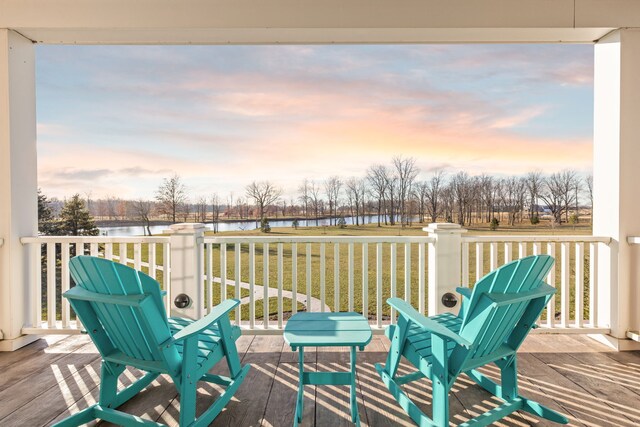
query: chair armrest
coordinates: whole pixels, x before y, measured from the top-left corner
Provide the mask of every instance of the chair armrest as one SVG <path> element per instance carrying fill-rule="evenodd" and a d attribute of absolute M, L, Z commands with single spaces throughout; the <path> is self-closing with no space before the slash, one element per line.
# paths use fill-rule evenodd
<path fill-rule="evenodd" d="M 497 307 L 515 303 L 527 301 L 538 298 L 553 295 L 557 289 L 547 284 L 543 283 L 538 288 L 533 290 L 519 293 L 486 293 L 485 295 L 491 300 L 493 305 Z"/>
<path fill-rule="evenodd" d="M 73 300 L 78 300 L 92 302 L 97 302 L 111 304 L 134 307 L 138 307 L 142 302 L 145 299 L 150 296 L 147 294 L 125 295 L 114 295 L 102 294 L 89 291 L 79 286 L 75 286 L 63 294 L 65 298 Z"/>
<path fill-rule="evenodd" d="M 389 298 L 387 303 L 408 319 L 423 329 L 454 342 L 468 348 L 473 344 L 456 333 L 450 330 L 444 326 L 422 315 L 409 304 L 400 298 Z"/>
<path fill-rule="evenodd" d="M 173 341 L 181 341 L 198 334 L 207 328 L 213 323 L 218 321 L 230 311 L 241 303 L 236 299 L 229 299 L 222 302 L 218 305 L 206 316 L 192 323 L 183 329 L 177 332 L 173 337 Z"/>
<path fill-rule="evenodd" d="M 470 299 L 472 294 L 472 290 L 470 288 L 464 287 L 456 287 L 456 291 L 464 297 L 468 299 Z"/>

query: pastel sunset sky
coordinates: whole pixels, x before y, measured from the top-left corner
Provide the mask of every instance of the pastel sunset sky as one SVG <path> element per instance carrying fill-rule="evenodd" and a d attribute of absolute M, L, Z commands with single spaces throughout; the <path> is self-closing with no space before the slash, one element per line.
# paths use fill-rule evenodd
<path fill-rule="evenodd" d="M 180 174 L 194 199 L 217 192 L 224 198 L 230 192 L 240 196 L 250 181 L 271 180 L 291 195 L 304 177 L 320 181 L 331 175 L 362 177 L 370 164 L 389 162 L 394 155 L 415 156 L 423 179 L 440 167 L 452 173 L 465 169 L 469 174 L 523 174 L 535 168 L 549 173 L 567 168 L 589 173 L 592 164 L 593 52 L 592 45 L 392 45 L 368 46 L 49 46 L 37 46 L 37 96 L 39 185 L 48 196 L 62 197 L 91 192 L 91 197 L 151 198 L 164 177 Z"/>

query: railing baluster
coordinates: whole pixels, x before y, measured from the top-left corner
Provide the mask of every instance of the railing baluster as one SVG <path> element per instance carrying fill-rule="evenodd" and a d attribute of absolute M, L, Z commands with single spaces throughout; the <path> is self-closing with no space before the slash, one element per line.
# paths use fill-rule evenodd
<path fill-rule="evenodd" d="M 584 242 L 578 242 L 575 246 L 575 325 L 582 328 L 584 316 L 583 304 L 584 300 L 584 294 L 583 290 L 584 284 Z"/>
<path fill-rule="evenodd" d="M 368 280 L 368 244 L 363 242 L 362 247 L 362 315 L 368 320 L 369 285 Z"/>
<path fill-rule="evenodd" d="M 213 308 L 214 303 L 213 302 L 213 255 L 212 250 L 213 246 L 211 243 L 207 243 L 204 245 L 205 249 L 205 253 L 206 279 L 207 309 L 208 307 L 207 313 L 210 313 Z"/>
<path fill-rule="evenodd" d="M 569 282 L 570 278 L 570 247 L 568 242 L 562 242 L 561 245 L 561 314 L 561 323 L 562 327 L 569 327 L 570 302 L 570 286 Z"/>
<path fill-rule="evenodd" d="M 235 285 L 234 294 L 236 299 L 240 299 L 241 293 L 241 243 L 234 243 L 234 256 L 235 260 L 234 265 L 234 273 Z M 236 325 L 241 325 L 241 305 L 238 305 L 235 311 Z"/>
<path fill-rule="evenodd" d="M 340 311 L 340 247 L 339 243 L 335 243 L 334 246 L 334 307 L 333 311 L 338 312 Z"/>
<path fill-rule="evenodd" d="M 418 271 L 419 293 L 419 309 L 420 313 L 425 314 L 426 299 L 425 286 L 425 245 L 422 243 L 418 243 Z"/>
<path fill-rule="evenodd" d="M 297 250 L 297 244 L 292 242 L 292 312 L 293 314 L 297 313 L 297 283 L 298 279 L 297 264 L 298 259 Z"/>
<path fill-rule="evenodd" d="M 353 311 L 354 297 L 354 243 L 349 243 L 348 248 L 348 272 L 349 280 L 348 287 L 349 285 L 348 294 L 348 305 L 349 311 Z"/>
<path fill-rule="evenodd" d="M 99 247 L 97 243 L 90 243 L 90 255 L 94 257 L 97 257 L 99 254 Z"/>
<path fill-rule="evenodd" d="M 511 262 L 512 260 L 512 242 L 506 242 L 504 245 L 504 262 L 505 264 Z"/>
<path fill-rule="evenodd" d="M 539 242 L 534 242 L 533 245 L 533 255 L 537 255 L 541 254 L 541 243 Z"/>
<path fill-rule="evenodd" d="M 527 255 L 527 243 L 525 242 L 519 242 L 519 257 L 520 259 L 526 257 Z"/>
<path fill-rule="evenodd" d="M 320 311 L 323 312 L 325 311 L 325 299 L 326 285 L 325 262 L 325 243 L 321 243 L 320 246 L 320 291 L 321 307 Z"/>
<path fill-rule="evenodd" d="M 148 244 L 148 268 L 149 276 L 155 279 L 156 279 L 157 272 L 156 251 L 156 243 L 152 243 L 154 242 Z M 105 250 L 106 252 L 106 247 Z"/>
<path fill-rule="evenodd" d="M 405 297 L 405 301 L 411 305 L 411 243 L 405 243 L 404 264 L 404 277 Z"/>
<path fill-rule="evenodd" d="M 277 249 L 277 285 L 278 289 L 277 300 L 278 311 L 277 320 L 278 329 L 283 329 L 283 263 L 283 244 L 278 242 Z M 296 301 L 292 301 L 292 304 L 296 304 Z"/>
<path fill-rule="evenodd" d="M 597 327 L 598 323 L 597 310 L 597 302 L 598 292 L 597 279 L 598 273 L 597 269 L 598 261 L 598 243 L 594 242 L 590 242 L 590 249 L 589 272 L 589 319 L 590 327 Z"/>
<path fill-rule="evenodd" d="M 106 243 L 105 246 L 105 259 L 112 261 L 113 259 L 113 244 L 111 243 Z"/>
<path fill-rule="evenodd" d="M 64 241 L 61 245 L 61 293 L 63 294 L 70 289 L 69 258 L 69 243 Z M 61 300 L 61 319 L 63 328 L 69 328 L 70 320 L 70 304 L 66 298 L 62 297 Z"/>
<path fill-rule="evenodd" d="M 141 244 L 142 243 L 134 243 L 133 246 L 134 264 L 134 268 L 137 270 L 141 270 L 142 257 Z M 92 253 L 93 251 L 93 243 L 92 245 Z"/>
<path fill-rule="evenodd" d="M 484 275 L 484 259 L 483 261 L 484 253 L 484 246 L 482 242 L 477 242 L 476 245 L 476 282 L 478 282 Z"/>
<path fill-rule="evenodd" d="M 391 243 L 390 248 L 390 294 L 392 298 L 396 297 L 397 273 L 397 243 Z M 391 325 L 396 323 L 395 315 L 396 315 L 395 309 L 391 308 L 390 317 L 391 315 L 390 321 Z"/>
<path fill-rule="evenodd" d="M 269 300 L 269 283 L 270 279 L 269 274 L 269 243 L 264 243 L 263 246 L 263 325 L 264 329 L 269 329 L 269 316 L 270 312 L 269 307 L 270 307 Z"/>
<path fill-rule="evenodd" d="M 311 253 L 311 244 L 307 242 L 306 247 L 306 277 L 305 281 L 306 287 L 306 300 L 307 312 L 311 312 L 311 260 L 312 262 Z"/>
<path fill-rule="evenodd" d="M 47 243 L 47 286 L 47 316 L 48 326 L 53 329 L 56 325 L 56 243 Z"/>
<path fill-rule="evenodd" d="M 462 276 L 461 281 L 463 287 L 469 287 L 469 242 L 462 242 L 462 265 L 461 272 Z"/>
<path fill-rule="evenodd" d="M 118 262 L 122 264 L 127 264 L 127 244 L 125 243 L 119 243 L 119 252 L 118 256 L 119 256 Z M 83 247 L 82 243 L 80 246 Z"/>
<path fill-rule="evenodd" d="M 227 294 L 228 290 L 227 285 L 227 244 L 223 242 L 220 246 L 220 300 L 221 302 L 227 299 Z M 213 259 L 213 253 L 211 253 L 211 259 Z"/>
<path fill-rule="evenodd" d="M 496 269 L 498 265 L 498 243 L 496 242 L 491 242 L 490 245 L 490 269 L 491 271 Z"/>
<path fill-rule="evenodd" d="M 33 314 L 32 312 L 33 320 L 33 327 L 38 328 L 42 327 L 42 264 L 41 260 L 42 244 L 38 242 L 32 244 L 30 254 L 30 260 L 32 268 L 32 276 Z"/>
<path fill-rule="evenodd" d="M 555 323 L 555 307 L 556 295 L 554 294 L 550 299 L 547 305 L 547 327 L 553 328 Z M 550 286 L 556 287 L 556 277 L 555 279 L 556 264 L 554 263 L 547 276 L 547 281 Z M 557 245 L 553 242 L 547 242 L 547 254 L 555 259 L 555 247 Z"/>
<path fill-rule="evenodd" d="M 383 248 L 382 243 L 377 243 L 376 246 L 376 317 L 377 327 L 382 327 L 382 297 L 382 277 L 383 273 L 382 270 Z"/>
<path fill-rule="evenodd" d="M 255 329 L 255 297 L 254 293 L 255 279 L 255 243 L 249 243 L 249 329 Z"/>

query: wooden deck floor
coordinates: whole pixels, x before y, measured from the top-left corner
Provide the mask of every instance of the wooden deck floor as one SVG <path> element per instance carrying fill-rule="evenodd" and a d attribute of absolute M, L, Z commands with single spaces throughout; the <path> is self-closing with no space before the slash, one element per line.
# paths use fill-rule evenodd
<path fill-rule="evenodd" d="M 572 425 L 640 426 L 640 352 L 615 353 L 585 337 L 566 335 L 532 335 L 527 340 L 519 357 L 521 393 L 569 415 Z M 95 402 L 98 392 L 100 362 L 97 352 L 86 336 L 50 336 L 13 353 L 0 353 L 0 425 L 4 427 L 49 425 Z M 297 384 L 297 354 L 290 351 L 281 337 L 242 336 L 237 343 L 244 363 L 250 363 L 252 368 L 236 396 L 212 426 L 288 426 L 292 424 Z M 388 342 L 385 337 L 375 337 L 364 353 L 358 353 L 358 401 L 362 424 L 370 426 L 413 425 L 392 399 L 375 373 L 374 364 L 385 359 Z M 333 426 L 349 425 L 348 389 L 344 387 L 306 387 L 304 425 Z M 179 407 L 179 399 L 170 379 L 162 377 L 123 407 L 128 412 L 175 426 Z M 464 376 L 457 381 L 451 398 L 452 422 L 458 424 L 497 404 L 489 395 Z M 306 352 L 307 369 L 330 370 L 347 369 L 349 352 L 339 348 Z M 404 389 L 429 412 L 429 382 L 423 380 Z M 503 425 L 521 426 L 549 424 L 519 413 L 504 421 Z M 200 410 L 208 406 L 219 391 L 205 384 L 199 392 Z M 131 370 L 120 378 L 127 384 L 140 373 Z"/>

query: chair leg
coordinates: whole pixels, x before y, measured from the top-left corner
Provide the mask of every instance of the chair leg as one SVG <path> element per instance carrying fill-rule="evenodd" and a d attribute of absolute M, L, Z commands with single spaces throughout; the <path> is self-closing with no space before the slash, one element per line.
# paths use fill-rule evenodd
<path fill-rule="evenodd" d="M 506 362 L 504 366 L 501 367 L 501 387 L 499 397 L 506 401 L 510 401 L 518 397 L 517 370 L 517 360 L 514 355 L 510 360 Z"/>
<path fill-rule="evenodd" d="M 180 409 L 179 422 L 180 426 L 189 426 L 195 421 L 196 411 L 197 383 L 197 379 L 183 378 L 180 389 Z"/>
<path fill-rule="evenodd" d="M 107 408 L 115 408 L 115 400 L 117 395 L 118 379 L 119 375 L 124 371 L 124 367 L 115 365 L 109 362 L 103 361 L 101 365 L 101 377 L 99 401 L 100 405 Z"/>
<path fill-rule="evenodd" d="M 432 334 L 432 351 L 433 363 L 431 375 L 433 401 L 432 405 L 433 411 L 433 420 L 438 425 L 447 426 L 449 422 L 449 393 L 450 385 L 448 361 L 447 341 L 438 335 Z"/>

